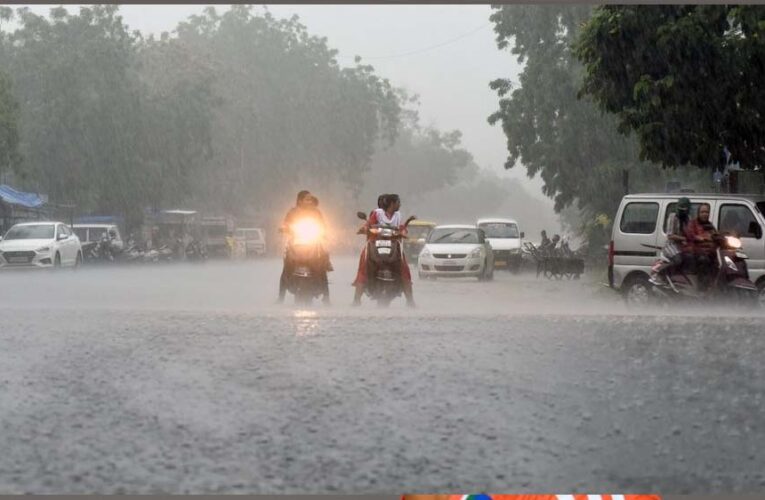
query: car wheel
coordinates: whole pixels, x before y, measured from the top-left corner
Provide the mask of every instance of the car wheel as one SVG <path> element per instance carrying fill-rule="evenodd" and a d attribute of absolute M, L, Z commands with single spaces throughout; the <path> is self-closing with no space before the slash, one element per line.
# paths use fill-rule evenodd
<path fill-rule="evenodd" d="M 61 261 L 60 254 L 58 253 L 56 253 L 54 260 L 54 267 L 55 269 L 59 269 L 61 266 Z"/>
<path fill-rule="evenodd" d="M 76 271 L 81 267 L 82 263 L 82 256 L 81 252 L 78 252 L 76 258 L 75 263 L 73 267 L 73 270 Z"/>
<path fill-rule="evenodd" d="M 643 276 L 635 276 L 625 285 L 624 296 L 626 304 L 630 307 L 643 307 L 651 305 L 653 297 L 652 286 L 648 280 L 648 278 Z"/>

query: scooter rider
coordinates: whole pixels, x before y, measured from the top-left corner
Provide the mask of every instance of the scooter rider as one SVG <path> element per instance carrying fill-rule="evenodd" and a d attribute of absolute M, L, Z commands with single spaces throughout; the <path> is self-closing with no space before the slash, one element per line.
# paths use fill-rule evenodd
<path fill-rule="evenodd" d="M 668 222 L 667 235 L 667 241 L 662 250 L 663 255 L 669 262 L 661 269 L 656 277 L 656 283 L 661 284 L 666 283 L 667 277 L 671 275 L 673 271 L 682 270 L 687 266 L 693 262 L 693 250 L 692 245 L 686 237 L 686 230 L 689 223 L 689 215 L 691 207 L 691 202 L 687 197 L 683 197 L 678 200 L 676 207 L 676 212 L 671 214 Z"/>
<path fill-rule="evenodd" d="M 396 194 L 381 195 L 378 199 L 378 206 L 382 204 L 382 208 L 378 208 L 371 213 L 367 223 L 362 227 L 367 228 L 379 224 L 385 224 L 395 226 L 404 234 L 406 233 L 406 223 L 402 222 L 402 217 L 400 212 L 401 202 L 400 197 Z M 361 300 L 367 281 L 367 264 L 366 245 L 361 254 L 357 276 L 353 284 L 355 291 L 353 305 L 357 306 L 361 304 Z M 403 290 L 405 296 L 409 307 L 415 307 L 413 296 L 411 274 L 405 255 L 402 254 L 401 279 Z M 370 236 L 367 241 L 372 237 Z"/>
<path fill-rule="evenodd" d="M 286 215 L 281 227 L 282 231 L 287 231 L 296 220 L 302 217 L 310 217 L 316 219 L 324 230 L 326 228 L 323 217 L 318 207 L 318 199 L 305 189 L 297 193 L 296 206 L 290 209 Z M 328 254 L 324 251 L 322 257 L 322 261 L 317 272 L 319 272 L 322 285 L 323 303 L 328 304 L 330 300 L 327 275 L 327 271 L 331 270 L 331 266 Z M 294 270 L 293 263 L 285 253 L 283 264 L 283 270 L 280 279 L 278 303 L 283 303 L 286 294 L 288 278 Z"/>
<path fill-rule="evenodd" d="M 708 203 L 704 203 L 699 206 L 698 216 L 689 222 L 686 228 L 685 235 L 688 242 L 692 245 L 693 255 L 700 290 L 705 290 L 709 285 L 710 278 L 714 265 L 714 256 L 716 245 L 714 238 L 716 231 L 715 227 L 709 220 L 711 207 Z"/>

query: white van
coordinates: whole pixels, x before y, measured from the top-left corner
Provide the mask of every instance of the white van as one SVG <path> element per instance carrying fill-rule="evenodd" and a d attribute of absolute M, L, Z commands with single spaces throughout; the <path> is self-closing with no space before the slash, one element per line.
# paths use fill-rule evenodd
<path fill-rule="evenodd" d="M 496 218 L 482 218 L 477 221 L 476 225 L 484 231 L 487 240 L 491 246 L 494 255 L 495 267 L 509 270 L 513 272 L 518 272 L 521 266 L 522 260 L 522 240 L 525 236 L 524 233 L 519 231 L 518 223 L 514 219 Z"/>
<path fill-rule="evenodd" d="M 738 235 L 742 242 L 742 249 L 748 257 L 748 268 L 751 281 L 755 283 L 760 291 L 761 296 L 765 295 L 765 240 L 762 235 L 765 224 L 765 195 L 670 193 L 666 194 L 637 194 L 625 196 L 622 200 L 614 221 L 608 256 L 608 274 L 610 286 L 627 294 L 634 288 L 647 287 L 651 266 L 658 257 L 660 250 L 644 246 L 661 247 L 666 241 L 669 215 L 674 212 L 678 198 L 688 197 L 692 204 L 690 216 L 695 217 L 701 203 L 710 204 L 710 220 L 719 231 Z"/>

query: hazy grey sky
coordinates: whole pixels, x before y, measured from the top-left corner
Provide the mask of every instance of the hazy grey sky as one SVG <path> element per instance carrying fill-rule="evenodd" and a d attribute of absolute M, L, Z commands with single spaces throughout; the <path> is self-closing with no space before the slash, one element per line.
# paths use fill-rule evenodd
<path fill-rule="evenodd" d="M 311 33 L 327 37 L 329 45 L 338 50 L 340 63 L 352 64 L 354 55 L 359 55 L 368 63 L 374 66 L 378 74 L 420 96 L 420 116 L 424 124 L 431 124 L 443 130 L 460 129 L 463 133 L 463 143 L 482 167 L 501 173 L 506 158 L 505 139 L 500 127 L 488 125 L 487 118 L 497 107 L 497 96 L 487 85 L 496 77 L 508 77 L 515 80 L 520 69 L 511 53 L 497 49 L 489 19 L 491 8 L 486 5 L 271 5 L 267 9 L 280 18 L 298 14 Z M 179 21 L 204 9 L 205 5 L 122 5 L 121 10 L 125 23 L 145 34 L 173 30 Z M 524 168 L 516 167 L 505 174 L 526 180 Z M 529 184 L 530 191 L 541 197 L 539 181 Z M 51 6 L 32 6 L 33 11 L 46 14 Z M 215 9 L 226 10 L 227 6 L 218 4 Z M 72 5 L 68 9 L 76 10 L 78 6 Z"/>

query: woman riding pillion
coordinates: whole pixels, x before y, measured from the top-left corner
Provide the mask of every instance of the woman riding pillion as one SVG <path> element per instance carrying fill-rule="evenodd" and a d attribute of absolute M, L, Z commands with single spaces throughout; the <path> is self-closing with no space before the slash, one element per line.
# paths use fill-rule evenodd
<path fill-rule="evenodd" d="M 400 210 L 401 202 L 399 195 L 391 194 L 378 197 L 378 208 L 371 213 L 366 223 L 359 232 L 366 232 L 368 228 L 382 224 L 396 227 L 402 235 L 406 236 L 406 222 L 402 221 Z M 367 271 L 368 264 L 367 259 L 367 244 L 361 254 L 356 280 L 353 284 L 355 291 L 353 305 L 357 306 L 361 304 L 361 298 L 368 280 Z M 411 274 L 406 258 L 402 252 L 401 256 L 402 262 L 400 267 L 401 271 L 401 282 L 408 306 L 415 307 L 413 296 Z M 375 238 L 368 233 L 367 242 Z"/>

